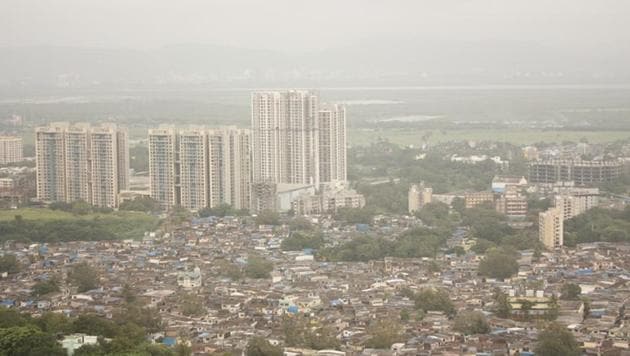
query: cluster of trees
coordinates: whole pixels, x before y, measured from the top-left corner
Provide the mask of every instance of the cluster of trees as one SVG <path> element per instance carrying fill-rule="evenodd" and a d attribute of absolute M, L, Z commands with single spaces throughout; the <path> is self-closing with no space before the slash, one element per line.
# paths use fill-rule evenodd
<path fill-rule="evenodd" d="M 218 266 L 219 274 L 222 276 L 227 277 L 235 281 L 239 280 L 243 278 L 262 279 L 269 278 L 274 266 L 272 262 L 258 255 L 252 255 L 248 257 L 246 265 L 245 266 L 222 259 L 215 260 L 215 264 Z"/>
<path fill-rule="evenodd" d="M 407 196 L 409 187 L 408 183 L 390 181 L 390 182 L 373 185 L 369 183 L 359 183 L 356 188 L 358 192 L 364 195 L 366 202 L 366 206 L 361 214 L 354 216 L 348 216 L 354 218 L 356 223 L 366 223 L 371 222 L 367 218 L 372 216 L 376 213 L 382 213 L 403 214 L 407 212 Z"/>
<path fill-rule="evenodd" d="M 439 193 L 466 189 L 483 190 L 497 173 L 499 169 L 495 163 L 490 160 L 473 165 L 450 161 L 447 156 L 452 152 L 452 147 L 433 149 L 426 153 L 423 159 L 417 159 L 418 154 L 424 153 L 417 149 L 404 148 L 388 142 L 381 141 L 368 146 L 359 146 L 351 148 L 348 153 L 350 165 L 349 170 L 350 179 L 393 177 L 399 178 L 400 182 L 392 182 L 376 185 L 372 185 L 367 183 L 358 185 L 356 190 L 365 195 L 367 206 L 380 213 L 405 213 L 407 204 L 407 193 L 409 184 L 423 181 L 433 188 L 434 192 Z M 516 173 L 523 171 L 524 165 L 515 164 Z M 509 147 L 505 147 L 502 152 L 508 151 Z M 472 151 L 467 154 L 477 153 Z"/>
<path fill-rule="evenodd" d="M 490 327 L 484 314 L 480 312 L 476 311 L 464 311 L 466 312 L 459 313 L 455 319 L 453 329 L 457 331 L 466 335 L 485 334 L 490 332 Z"/>
<path fill-rule="evenodd" d="M 496 212 L 493 206 L 489 205 L 482 205 L 477 207 L 462 210 L 462 223 L 470 228 L 471 234 L 477 241 L 476 245 L 472 248 L 474 252 L 483 253 L 487 250 L 493 247 L 502 247 L 508 249 L 522 250 L 527 249 L 540 249 L 541 246 L 534 230 L 515 230 L 508 225 L 506 216 Z"/>
<path fill-rule="evenodd" d="M 0 328 L 0 349 L 3 355 L 39 355 L 62 356 L 66 355 L 65 349 L 63 350 L 53 334 L 44 332 L 32 325 L 15 326 L 4 328 Z"/>
<path fill-rule="evenodd" d="M 297 251 L 302 250 L 306 248 L 317 249 L 321 248 L 325 244 L 325 240 L 320 232 L 292 232 L 289 237 L 284 239 L 281 244 L 281 249 L 285 251 Z"/>
<path fill-rule="evenodd" d="M 255 220 L 256 225 L 279 225 L 280 223 L 280 216 L 277 212 L 270 210 L 263 210 L 256 215 Z"/>
<path fill-rule="evenodd" d="M 191 350 L 184 348 L 170 349 L 160 345 L 150 344 L 146 339 L 146 334 L 160 330 L 161 322 L 158 311 L 142 306 L 134 297 L 132 301 L 127 301 L 120 312 L 114 314 L 113 319 L 107 319 L 93 314 L 84 314 L 71 318 L 59 313 L 45 313 L 39 317 L 33 317 L 28 314 L 22 314 L 12 309 L 0 309 L 0 354 L 7 355 L 57 355 L 61 356 L 66 354 L 57 341 L 57 336 L 75 333 L 83 333 L 100 337 L 97 345 L 84 345 L 74 353 L 79 356 L 90 355 L 131 354 L 154 355 L 189 355 Z M 125 287 L 127 293 L 129 297 L 129 287 Z"/>
<path fill-rule="evenodd" d="M 58 292 L 60 291 L 60 281 L 58 276 L 53 276 L 47 279 L 38 281 L 32 288 L 31 296 L 35 297 L 39 297 L 48 294 Z"/>
<path fill-rule="evenodd" d="M 414 300 L 415 308 L 423 315 L 430 311 L 441 311 L 454 318 L 454 330 L 467 335 L 478 334 L 485 334 L 490 332 L 490 327 L 484 314 L 476 311 L 464 311 L 456 314 L 455 308 L 446 290 L 428 288 L 424 288 L 417 292 L 405 288 L 401 292 L 402 295 Z M 401 314 L 401 320 L 409 320 L 408 310 Z"/>
<path fill-rule="evenodd" d="M 20 268 L 19 262 L 18 261 L 15 255 L 11 254 L 5 254 L 1 256 L 0 257 L 0 273 L 4 273 L 13 274 L 19 272 Z"/>
<path fill-rule="evenodd" d="M 0 221 L 0 242 L 10 240 L 29 242 L 50 242 L 77 241 L 92 241 L 137 238 L 142 236 L 144 232 L 154 230 L 159 223 L 157 218 L 143 214 L 121 213 L 112 213 L 110 214 L 52 220 L 27 220 L 18 215 L 11 221 Z"/>
<path fill-rule="evenodd" d="M 598 208 L 594 208 L 565 222 L 564 229 L 565 234 L 564 239 L 565 246 L 574 246 L 578 243 L 594 242 L 598 241 L 619 242 L 630 242 L 630 207 L 627 207 L 623 210 L 613 210 Z"/>
<path fill-rule="evenodd" d="M 299 314 L 294 316 L 286 316 L 283 320 L 282 326 L 284 333 L 286 345 L 290 347 L 298 347 L 316 350 L 329 349 L 339 349 L 341 345 L 338 339 L 337 341 L 335 330 L 329 326 L 314 326 L 310 325 L 311 321 L 306 317 Z"/>
<path fill-rule="evenodd" d="M 278 346 L 275 346 L 270 343 L 265 338 L 259 337 L 255 337 L 250 339 L 245 352 L 246 356 L 282 356 L 284 353 L 282 348 Z"/>
<path fill-rule="evenodd" d="M 310 220 L 303 216 L 295 216 L 289 223 L 289 227 L 291 231 L 302 231 L 306 232 L 311 231 L 315 228 L 314 227 Z"/>
<path fill-rule="evenodd" d="M 407 231 L 396 238 L 392 240 L 381 237 L 375 237 L 363 235 L 356 236 L 350 241 L 340 246 L 324 249 L 320 252 L 319 257 L 325 260 L 334 261 L 364 261 L 377 260 L 386 257 L 404 257 L 408 258 L 423 257 L 434 257 L 440 248 L 444 245 L 446 240 L 451 232 L 447 230 L 422 228 L 416 228 Z"/>
<path fill-rule="evenodd" d="M 440 202 L 433 202 L 423 206 L 420 210 L 415 213 L 416 218 L 417 217 L 426 225 L 435 227 L 450 228 L 454 225 L 455 220 L 458 218 L 450 214 L 450 208 L 447 204 Z"/>
<path fill-rule="evenodd" d="M 256 279 L 262 279 L 270 277 L 270 273 L 273 269 L 273 263 L 269 261 L 262 257 L 255 255 L 253 255 L 248 257 L 247 263 L 244 269 L 244 275 L 249 278 Z"/>
<path fill-rule="evenodd" d="M 198 211 L 198 215 L 202 218 L 212 216 L 220 217 L 231 216 L 245 216 L 249 215 L 249 211 L 246 209 L 234 209 L 230 204 L 222 203 L 217 206 L 212 208 L 208 207 L 202 209 Z"/>
<path fill-rule="evenodd" d="M 149 213 L 153 212 L 157 212 L 161 210 L 160 203 L 156 200 L 150 197 L 140 196 L 132 200 L 128 200 L 121 203 L 118 210 L 129 211 L 136 211 Z"/>
<path fill-rule="evenodd" d="M 565 300 L 580 300 L 581 291 L 581 287 L 577 284 L 573 283 L 565 283 L 561 288 L 561 292 L 560 299 Z"/>
<path fill-rule="evenodd" d="M 213 261 L 218 268 L 219 274 L 224 277 L 228 277 L 234 281 L 237 281 L 243 278 L 243 273 L 240 267 L 236 264 L 229 261 L 225 259 L 220 259 Z"/>
<path fill-rule="evenodd" d="M 201 316 L 205 314 L 205 310 L 202 299 L 196 295 L 190 293 L 186 293 L 180 298 L 182 310 L 182 314 L 191 317 L 197 317 Z"/>
<path fill-rule="evenodd" d="M 626 195 L 630 187 L 630 174 L 623 172 L 619 178 L 613 181 L 606 182 L 602 183 L 599 187 L 602 191 L 609 192 L 615 194 Z M 620 151 L 615 151 L 618 152 Z"/>
<path fill-rule="evenodd" d="M 508 278 L 517 273 L 519 269 L 519 266 L 517 261 L 518 253 L 517 251 L 501 248 L 492 248 L 486 252 L 485 257 L 479 264 L 479 275 L 486 276 L 492 278 L 503 279 Z"/>
<path fill-rule="evenodd" d="M 49 205 L 50 210 L 58 210 L 68 212 L 77 215 L 86 215 L 94 213 L 105 213 L 105 214 L 113 212 L 113 209 L 104 207 L 96 207 L 84 201 L 81 200 L 70 203 L 62 202 L 54 202 Z"/>
<path fill-rule="evenodd" d="M 99 284 L 99 275 L 96 270 L 86 263 L 82 262 L 73 266 L 68 273 L 68 279 L 70 283 L 76 286 L 79 293 L 85 292 L 91 290 L 98 288 Z"/>
<path fill-rule="evenodd" d="M 377 349 L 390 349 L 392 344 L 405 341 L 402 326 L 395 322 L 387 320 L 378 320 L 370 325 L 367 332 L 370 337 L 366 342 L 365 347 Z"/>
<path fill-rule="evenodd" d="M 545 329 L 538 333 L 538 339 L 534 350 L 536 355 L 545 356 L 555 356 L 559 355 L 570 356 L 578 356 L 582 354 L 579 345 L 575 339 L 574 335 L 564 326 L 554 323 L 549 323 Z"/>
<path fill-rule="evenodd" d="M 503 318 L 507 318 L 511 317 L 512 313 L 512 308 L 509 302 L 509 298 L 507 294 L 500 290 L 501 289 L 496 288 L 493 295 L 494 305 L 493 311 L 498 317 Z"/>
<path fill-rule="evenodd" d="M 333 216 L 337 221 L 342 221 L 348 224 L 368 224 L 372 223 L 375 213 L 374 209 L 367 207 L 362 208 L 339 208 Z"/>
<path fill-rule="evenodd" d="M 68 272 L 67 279 L 68 282 L 76 287 L 78 292 L 80 293 L 95 289 L 100 286 L 99 281 L 100 277 L 98 271 L 85 262 L 81 262 L 72 266 Z M 60 291 L 61 281 L 60 276 L 54 275 L 48 278 L 39 281 L 32 287 L 32 296 L 36 297 Z"/>
<path fill-rule="evenodd" d="M 442 289 L 424 288 L 419 291 L 415 292 L 409 289 L 403 289 L 400 294 L 414 301 L 415 308 L 425 313 L 429 311 L 441 311 L 450 316 L 455 315 L 456 311 L 447 291 Z"/>

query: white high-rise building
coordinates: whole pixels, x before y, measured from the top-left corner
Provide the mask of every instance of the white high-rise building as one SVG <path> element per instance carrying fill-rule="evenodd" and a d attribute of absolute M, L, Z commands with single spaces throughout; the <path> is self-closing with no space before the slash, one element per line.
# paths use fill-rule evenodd
<path fill-rule="evenodd" d="M 237 209 L 248 209 L 250 205 L 251 188 L 250 151 L 250 131 L 230 127 L 226 128 L 209 130 L 203 128 L 198 128 L 178 130 L 174 128 L 162 128 L 149 131 L 151 196 L 160 202 L 163 208 L 167 209 L 174 206 L 180 206 L 194 210 L 228 204 Z"/>
<path fill-rule="evenodd" d="M 347 151 L 346 122 L 346 114 L 345 107 L 336 103 L 325 109 L 320 110 L 318 114 L 319 152 L 319 178 L 322 183 L 329 182 L 339 181 L 343 182 L 347 180 L 347 165 L 346 161 Z"/>
<path fill-rule="evenodd" d="M 564 220 L 562 208 L 556 207 L 547 210 L 547 211 L 539 213 L 539 239 L 544 245 L 546 247 L 550 249 L 563 246 Z"/>
<path fill-rule="evenodd" d="M 129 189 L 130 179 L 129 173 L 130 163 L 129 143 L 128 134 L 127 130 L 123 129 L 117 129 L 117 143 L 118 165 L 119 169 L 118 180 L 118 187 L 119 191 L 125 190 Z"/>
<path fill-rule="evenodd" d="M 555 207 L 561 208 L 563 212 L 564 220 L 567 220 L 579 215 L 599 205 L 599 188 L 586 188 L 566 187 L 562 187 L 555 189 L 558 194 L 554 196 L 554 203 Z"/>
<path fill-rule="evenodd" d="M 178 135 L 179 159 L 180 205 L 189 209 L 197 210 L 208 206 L 208 198 L 209 194 L 208 183 L 208 142 L 206 130 L 201 129 L 181 130 Z"/>
<path fill-rule="evenodd" d="M 53 202 L 57 201 L 66 202 L 66 185 L 65 178 L 66 174 L 65 163 L 66 159 L 65 152 L 65 132 L 68 125 L 58 124 L 54 124 L 44 127 L 38 127 L 36 130 L 36 158 L 37 196 L 39 200 Z"/>
<path fill-rule="evenodd" d="M 230 127 L 222 130 L 223 144 L 221 178 L 221 198 L 223 203 L 229 204 L 236 209 L 249 209 L 251 201 L 251 131 Z"/>
<path fill-rule="evenodd" d="M 149 164 L 150 186 L 150 193 L 152 198 L 160 202 L 162 208 L 166 209 L 179 204 L 179 195 L 176 191 L 176 186 L 179 185 L 176 168 L 177 138 L 177 131 L 173 128 L 164 127 L 164 128 L 153 129 L 149 130 Z"/>
<path fill-rule="evenodd" d="M 19 162 L 23 160 L 23 149 L 22 140 L 20 137 L 8 136 L 0 136 L 0 164 L 5 164 Z"/>
<path fill-rule="evenodd" d="M 50 202 L 60 201 L 64 202 L 85 201 L 96 206 L 114 208 L 118 206 L 118 194 L 128 180 L 128 157 L 121 157 L 128 154 L 127 131 L 114 125 L 91 126 L 87 124 L 55 123 L 45 127 L 36 128 L 37 195 L 40 200 Z"/>
<path fill-rule="evenodd" d="M 128 176 L 128 147 L 127 132 L 123 130 L 119 130 L 116 125 L 104 125 L 92 128 L 89 134 L 90 150 L 91 198 L 91 203 L 96 206 L 109 207 L 114 207 L 118 206 L 118 193 L 127 188 Z"/>
<path fill-rule="evenodd" d="M 427 204 L 431 203 L 432 199 L 433 191 L 431 187 L 426 187 L 423 182 L 419 184 L 412 184 L 408 192 L 408 213 L 412 214 L 420 210 Z"/>
<path fill-rule="evenodd" d="M 272 91 L 256 92 L 252 94 L 252 118 L 253 178 L 254 182 L 302 184 L 319 185 L 318 115 L 319 101 L 318 95 L 311 91 L 297 90 L 289 91 Z"/>
<path fill-rule="evenodd" d="M 65 162 L 66 202 L 82 201 L 90 202 L 90 164 L 89 127 L 87 124 L 77 124 L 68 127 L 65 132 L 64 145 L 65 143 Z"/>
<path fill-rule="evenodd" d="M 319 98 L 315 92 L 306 90 L 289 90 L 287 91 L 261 91 L 252 94 L 252 169 L 253 185 L 259 188 L 253 190 L 252 200 L 257 202 L 251 209 L 256 212 L 260 206 L 275 206 L 274 202 L 261 202 L 261 199 L 275 199 L 268 194 L 271 184 L 292 184 L 294 188 L 311 186 L 318 190 L 322 189 L 322 183 L 346 182 L 347 178 L 347 161 L 346 111 L 344 106 L 337 104 L 320 107 Z"/>

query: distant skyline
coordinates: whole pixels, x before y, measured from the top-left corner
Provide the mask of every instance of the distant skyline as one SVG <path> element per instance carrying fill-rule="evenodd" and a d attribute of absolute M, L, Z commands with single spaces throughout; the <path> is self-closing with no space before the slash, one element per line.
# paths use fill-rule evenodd
<path fill-rule="evenodd" d="M 0 46 L 38 46 L 42 45 L 86 47 L 147 49 L 171 45 L 192 43 L 225 45 L 246 48 L 292 51 L 316 51 L 326 48 L 347 46 L 366 41 L 376 41 L 394 38 L 410 41 L 514 41 L 533 42 L 548 46 L 579 46 L 588 51 L 617 51 L 625 56 L 630 45 L 630 33 L 627 29 L 627 21 L 630 16 L 630 2 L 622 0 L 532 0 L 524 1 L 496 0 L 400 0 L 386 1 L 364 0 L 327 0 L 311 1 L 279 0 L 262 1 L 254 0 L 186 0 L 182 1 L 148 0 L 21 0 L 0 2 Z"/>

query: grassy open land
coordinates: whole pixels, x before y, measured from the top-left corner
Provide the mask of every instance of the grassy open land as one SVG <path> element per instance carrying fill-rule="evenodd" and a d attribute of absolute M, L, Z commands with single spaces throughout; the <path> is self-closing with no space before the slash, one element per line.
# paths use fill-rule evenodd
<path fill-rule="evenodd" d="M 630 139 L 630 131 L 576 131 L 517 129 L 475 129 L 453 130 L 426 130 L 409 128 L 401 129 L 389 128 L 385 129 L 349 129 L 349 144 L 353 146 L 367 145 L 380 139 L 386 139 L 393 143 L 401 145 L 412 145 L 419 146 L 422 142 L 424 137 L 431 144 L 452 141 L 465 141 L 469 140 L 478 141 L 488 140 L 508 142 L 521 145 L 539 142 L 545 142 L 549 143 L 567 141 L 579 142 L 584 137 L 591 143 L 600 143 L 626 139 Z"/>
<path fill-rule="evenodd" d="M 79 215 L 59 210 L 25 208 L 14 210 L 0 210 L 0 240 L 18 240 L 50 242 L 57 241 L 88 240 L 100 240 L 141 238 L 145 231 L 155 230 L 160 222 L 158 218 L 144 213 L 125 211 L 106 213 L 94 213 Z"/>
<path fill-rule="evenodd" d="M 60 220 L 82 218 L 94 217 L 94 214 L 82 216 L 75 215 L 69 212 L 65 212 L 60 210 L 43 209 L 33 208 L 21 208 L 23 209 L 9 210 L 0 210 L 0 221 L 11 221 L 15 219 L 15 216 L 21 216 L 25 220 L 37 220 L 41 221 L 46 220 Z"/>
<path fill-rule="evenodd" d="M 83 215 L 79 215 L 64 211 L 41 208 L 20 208 L 22 209 L 4 210 L 0 210 L 0 222 L 14 220 L 16 215 L 20 215 L 23 220 L 40 220 L 38 221 L 51 220 L 82 219 L 87 220 L 112 218 L 113 219 L 131 219 L 145 221 L 152 221 L 158 219 L 150 215 L 141 212 L 129 211 L 121 211 L 109 213 L 92 213 Z"/>

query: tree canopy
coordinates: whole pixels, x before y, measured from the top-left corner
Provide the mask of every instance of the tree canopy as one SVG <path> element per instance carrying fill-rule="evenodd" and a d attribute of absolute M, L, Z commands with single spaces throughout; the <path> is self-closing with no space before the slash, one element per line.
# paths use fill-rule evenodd
<path fill-rule="evenodd" d="M 274 211 L 270 210 L 263 210 L 256 215 L 255 222 L 258 225 L 279 225 L 280 223 L 280 217 L 278 213 Z"/>
<path fill-rule="evenodd" d="M 254 255 L 249 257 L 248 256 L 247 264 L 244 271 L 246 276 L 250 278 L 256 279 L 260 279 L 269 278 L 270 273 L 273 269 L 273 263 L 259 256 Z"/>
<path fill-rule="evenodd" d="M 28 314 L 22 314 L 15 310 L 0 308 L 0 355 L 57 355 L 61 356 L 66 354 L 57 341 L 57 335 L 65 335 L 75 333 L 83 333 L 100 337 L 97 345 L 85 345 L 76 351 L 74 355 L 109 355 L 113 354 L 138 355 L 158 355 L 175 356 L 175 351 L 160 345 L 153 345 L 148 342 L 145 336 L 149 329 L 137 324 L 133 320 L 135 316 L 125 313 L 116 314 L 113 320 L 90 314 L 82 314 L 71 319 L 63 314 L 48 312 L 39 317 L 32 317 Z M 153 311 L 145 309 L 141 312 L 147 316 Z M 105 338 L 112 339 L 108 343 Z"/>
<path fill-rule="evenodd" d="M 217 216 L 215 217 L 236 216 L 245 216 L 249 214 L 246 209 L 234 209 L 230 204 L 222 203 L 215 207 L 207 207 L 202 209 L 197 212 L 200 217 Z"/>
<path fill-rule="evenodd" d="M 298 251 L 307 248 L 317 249 L 323 246 L 325 242 L 321 233 L 317 232 L 292 232 L 289 237 L 286 238 L 282 241 L 281 246 L 282 250 L 287 251 Z"/>
<path fill-rule="evenodd" d="M 594 208 L 565 222 L 564 227 L 565 236 L 564 243 L 568 246 L 574 246 L 578 243 L 594 242 L 598 241 L 619 242 L 630 242 L 630 207 L 626 207 L 623 211 L 599 208 Z"/>
<path fill-rule="evenodd" d="M 450 230 L 440 229 L 418 228 L 414 228 L 406 231 L 393 240 L 382 237 L 377 237 L 362 235 L 357 236 L 348 242 L 341 245 L 330 248 L 326 248 L 319 253 L 319 257 L 326 260 L 335 261 L 364 261 L 377 260 L 387 257 L 401 257 L 405 258 L 428 257 L 434 257 L 441 247 L 445 245 L 447 239 L 450 235 Z"/>
<path fill-rule="evenodd" d="M 425 313 L 429 311 L 441 311 L 449 315 L 455 315 L 455 308 L 446 290 L 440 289 L 425 288 L 412 295 L 412 297 L 415 303 L 415 308 L 421 310 Z"/>
<path fill-rule="evenodd" d="M 365 347 L 377 349 L 390 349 L 391 345 L 395 343 L 404 341 L 402 330 L 402 328 L 397 322 L 386 320 L 379 320 L 375 322 L 368 328 L 367 333 L 370 337 L 366 342 Z"/>
<path fill-rule="evenodd" d="M 250 356 L 283 356 L 283 351 L 281 347 L 275 346 L 270 343 L 265 339 L 260 337 L 255 337 L 250 339 L 247 346 L 245 355 Z"/>
<path fill-rule="evenodd" d="M 128 200 L 121 203 L 118 210 L 136 211 L 145 212 L 149 213 L 152 212 L 157 212 L 161 210 L 160 203 L 156 200 L 150 197 L 138 196 L 132 200 Z"/>
<path fill-rule="evenodd" d="M 71 268 L 68 274 L 68 278 L 71 283 L 75 285 L 80 293 L 95 289 L 99 286 L 99 279 L 98 272 L 88 264 L 83 262 L 75 265 Z"/>
<path fill-rule="evenodd" d="M 566 327 L 556 323 L 550 323 L 545 329 L 538 333 L 538 338 L 535 350 L 536 355 L 545 356 L 555 356 L 559 355 L 568 356 L 577 356 L 581 355 L 580 348 L 573 335 Z"/>
<path fill-rule="evenodd" d="M 0 273 L 6 272 L 10 274 L 16 273 L 20 270 L 20 266 L 15 255 L 11 254 L 6 254 L 2 256 L 0 256 Z"/>
<path fill-rule="evenodd" d="M 516 253 L 502 248 L 493 248 L 488 250 L 483 260 L 479 264 L 479 274 L 485 276 L 493 278 L 504 279 L 510 277 L 518 272 L 519 266 L 516 257 Z"/>
<path fill-rule="evenodd" d="M 485 334 L 490 331 L 490 327 L 483 313 L 476 311 L 463 312 L 458 314 L 454 321 L 453 329 L 457 331 L 467 335 L 478 334 Z"/>
<path fill-rule="evenodd" d="M 578 300 L 580 299 L 581 291 L 581 287 L 578 285 L 574 283 L 564 283 L 561 289 L 561 292 L 560 299 L 567 300 Z"/>

